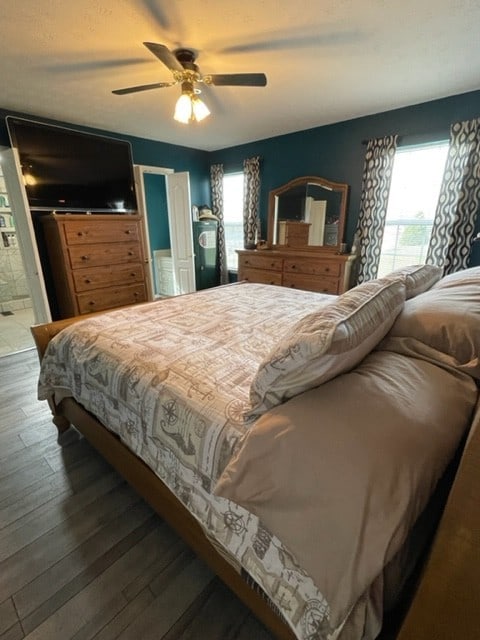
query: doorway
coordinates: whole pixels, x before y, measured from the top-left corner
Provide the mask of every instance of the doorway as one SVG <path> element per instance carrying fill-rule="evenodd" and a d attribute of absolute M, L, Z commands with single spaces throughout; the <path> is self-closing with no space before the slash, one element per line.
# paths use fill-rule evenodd
<path fill-rule="evenodd" d="M 147 242 L 151 279 L 154 284 L 152 293 L 154 297 L 158 297 L 188 293 L 196 291 L 189 176 L 188 172 L 175 172 L 171 169 L 142 165 L 134 165 L 139 208 L 146 222 L 147 232 Z"/>
<path fill-rule="evenodd" d="M 0 161 L 0 357 L 35 347 L 30 328 L 35 322 L 32 300 L 28 286 L 24 264 L 19 245 L 15 220 L 15 211 L 11 202 L 7 188 L 2 164 Z"/>

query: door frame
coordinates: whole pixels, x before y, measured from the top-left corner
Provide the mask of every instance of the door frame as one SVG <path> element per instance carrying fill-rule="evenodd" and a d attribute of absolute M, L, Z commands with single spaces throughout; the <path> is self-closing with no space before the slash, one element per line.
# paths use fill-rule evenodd
<path fill-rule="evenodd" d="M 171 168 L 134 164 L 134 174 L 138 199 L 138 206 L 145 223 L 145 245 L 147 249 L 151 291 L 152 300 L 155 296 L 153 259 L 149 237 L 148 218 L 144 178 L 145 174 L 163 175 L 165 177 L 167 201 L 167 211 L 173 267 L 175 278 L 175 288 L 176 294 L 186 293 L 195 291 L 195 273 L 193 251 L 193 244 L 189 178 L 188 172 L 176 172 Z M 186 261 L 179 259 L 177 248 L 179 245 L 183 247 L 188 255 Z M 178 238 L 179 232 L 183 236 Z M 182 226 L 182 221 L 187 223 Z"/>
<path fill-rule="evenodd" d="M 174 170 L 170 168 L 160 167 L 146 165 L 134 164 L 133 168 L 138 202 L 137 203 L 139 211 L 143 219 L 144 225 L 144 243 L 147 254 L 146 258 L 148 265 L 148 285 L 149 289 L 148 294 L 149 299 L 153 300 L 155 296 L 153 259 L 152 254 L 149 236 L 148 214 L 145 189 L 144 174 L 164 175 L 167 180 L 167 176 L 174 173 Z M 169 205 L 167 200 L 167 211 L 168 219 L 170 219 Z"/>
<path fill-rule="evenodd" d="M 35 323 L 42 323 L 51 322 L 52 318 L 42 267 L 26 193 L 23 183 L 20 178 L 21 170 L 18 153 L 15 148 L 5 147 L 0 147 L 2 168 L 11 205 L 20 253 L 22 258 L 27 282 L 31 298 Z"/>

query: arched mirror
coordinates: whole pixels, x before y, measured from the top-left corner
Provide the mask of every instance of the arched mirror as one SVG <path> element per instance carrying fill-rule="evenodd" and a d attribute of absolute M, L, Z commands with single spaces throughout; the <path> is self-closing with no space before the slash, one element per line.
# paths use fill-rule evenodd
<path fill-rule="evenodd" d="M 344 231 L 348 193 L 348 185 L 329 181 L 320 177 L 312 176 L 304 176 L 295 179 L 280 187 L 271 191 L 269 197 L 268 244 L 272 248 L 332 251 L 339 252 L 344 241 Z"/>

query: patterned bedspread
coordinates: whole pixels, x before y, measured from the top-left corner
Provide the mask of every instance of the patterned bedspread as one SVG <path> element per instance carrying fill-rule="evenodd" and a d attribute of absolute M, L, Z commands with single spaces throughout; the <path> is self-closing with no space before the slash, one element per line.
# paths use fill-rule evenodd
<path fill-rule="evenodd" d="M 243 418 L 249 404 L 250 383 L 260 363 L 279 339 L 300 317 L 332 301 L 333 296 L 264 285 L 243 283 L 113 311 L 80 321 L 65 329 L 52 340 L 43 359 L 39 382 L 39 398 L 72 396 L 111 430 L 148 464 L 197 518 L 209 536 L 228 552 L 231 562 L 248 571 L 277 605 L 300 639 L 336 637 L 328 624 L 328 604 L 308 576 L 278 539 L 265 529 L 255 516 L 227 500 L 211 496 L 211 490 L 249 425 Z"/>

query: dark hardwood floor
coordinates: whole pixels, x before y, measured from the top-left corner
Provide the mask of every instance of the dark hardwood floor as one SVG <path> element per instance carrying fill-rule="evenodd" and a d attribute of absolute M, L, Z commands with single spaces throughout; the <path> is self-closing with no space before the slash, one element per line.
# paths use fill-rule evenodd
<path fill-rule="evenodd" d="M 151 640 L 273 640 L 271 636 L 246 608 L 185 545 L 180 539 L 95 451 L 75 430 L 71 429 L 58 441 L 47 404 L 36 399 L 38 368 L 36 352 L 32 350 L 0 358 L 0 640 Z"/>

